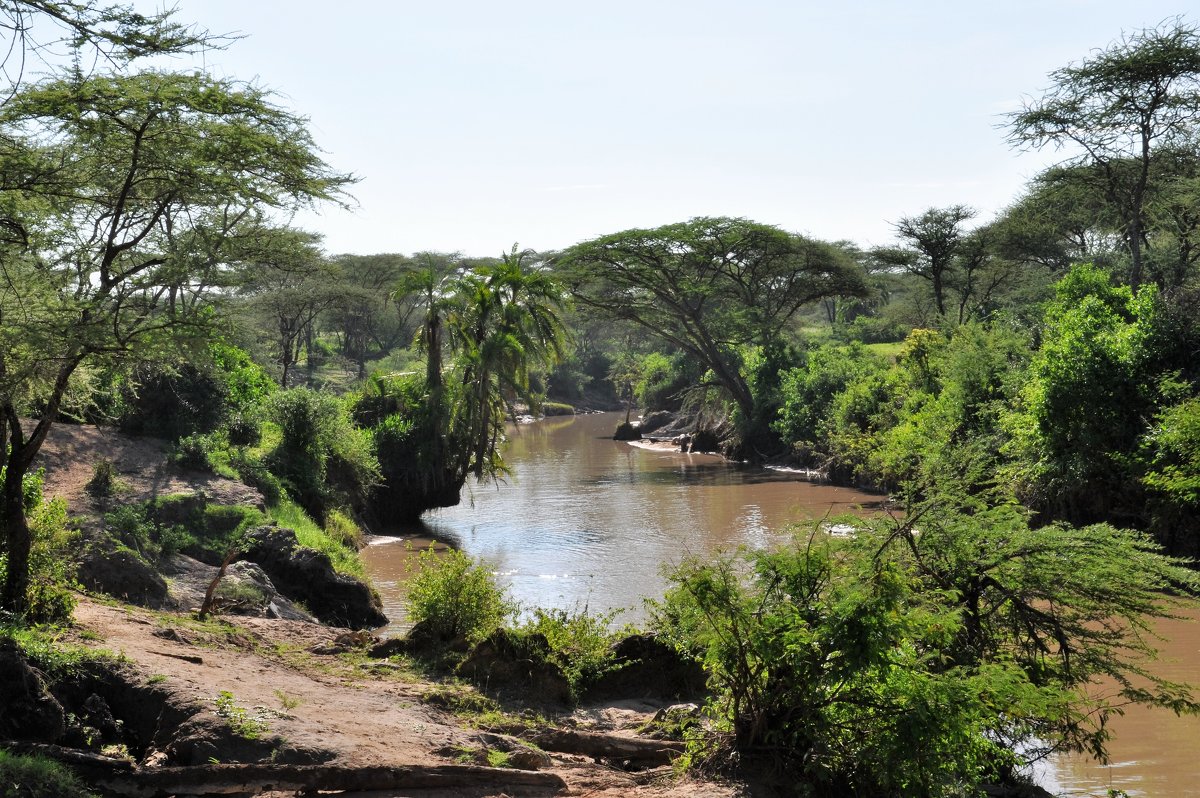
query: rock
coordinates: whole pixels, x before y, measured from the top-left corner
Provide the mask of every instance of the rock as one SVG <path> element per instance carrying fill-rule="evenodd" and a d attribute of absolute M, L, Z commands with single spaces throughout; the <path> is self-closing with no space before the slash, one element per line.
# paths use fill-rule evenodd
<path fill-rule="evenodd" d="M 263 526 L 250 531 L 244 539 L 243 552 L 238 559 L 258 564 L 279 592 L 291 600 L 302 602 L 314 616 L 324 623 L 358 629 L 379 627 L 387 623 L 380 600 L 367 584 L 353 577 L 336 573 L 327 554 L 299 545 L 294 531 L 272 526 Z"/>
<path fill-rule="evenodd" d="M 587 691 L 586 698 L 596 700 L 638 698 L 670 701 L 687 699 L 702 695 L 706 685 L 706 676 L 700 663 L 681 654 L 652 634 L 636 634 L 621 639 L 612 645 L 615 668 L 601 676 Z"/>
<path fill-rule="evenodd" d="M 168 601 L 168 586 L 160 574 L 137 553 L 107 540 L 92 541 L 84 550 L 78 566 L 78 579 L 85 588 L 106 594 L 140 606 L 161 609 Z"/>
<path fill-rule="evenodd" d="M 686 450 L 693 453 L 710 453 L 719 452 L 721 448 L 721 442 L 717 433 L 711 430 L 702 429 L 693 433 L 690 437 L 689 448 Z"/>
<path fill-rule="evenodd" d="M 683 703 L 668 706 L 658 710 L 650 721 L 640 730 L 641 734 L 655 738 L 676 739 L 683 739 L 683 734 L 687 729 L 700 723 L 702 719 L 702 713 L 700 707 L 694 703 Z"/>
<path fill-rule="evenodd" d="M 368 656 L 375 659 L 385 659 L 397 654 L 401 654 L 408 653 L 409 647 L 407 639 L 398 637 L 385 639 L 371 647 L 368 652 Z"/>
<path fill-rule="evenodd" d="M 279 742 L 277 738 L 247 737 L 235 733 L 226 720 L 209 713 L 199 713 L 189 718 L 179 726 L 165 750 L 168 760 L 173 764 L 193 766 L 207 764 L 214 760 L 222 763 L 259 762 L 269 758 Z"/>
<path fill-rule="evenodd" d="M 549 660 L 550 646 L 542 634 L 519 635 L 509 630 L 498 629 L 474 647 L 457 669 L 458 674 L 490 692 L 539 704 L 568 705 L 572 702 L 572 694 L 568 680 L 560 668 Z"/>
<path fill-rule="evenodd" d="M 41 674 L 29 665 L 20 649 L 13 643 L 7 641 L 0 643 L 0 706 L 0 739 L 17 740 L 49 743 L 58 740 L 66 730 L 66 717 L 62 705 L 51 695 Z"/>
<path fill-rule="evenodd" d="M 643 436 L 661 429 L 674 421 L 674 414 L 668 411 L 654 411 L 642 417 L 637 427 L 638 432 Z"/>
<path fill-rule="evenodd" d="M 268 607 L 278 594 L 275 587 L 261 567 L 254 562 L 234 562 L 228 566 L 216 590 L 216 595 L 221 612 L 256 617 L 266 617 Z"/>
<path fill-rule="evenodd" d="M 641 434 L 638 429 L 631 423 L 627 421 L 618 425 L 614 433 L 612 440 L 621 441 L 641 440 Z"/>
<path fill-rule="evenodd" d="M 114 741 L 119 739 L 121 735 L 121 723 L 116 720 L 107 702 L 100 696 L 93 692 L 84 702 L 82 709 L 82 720 L 89 726 L 97 730 L 105 741 Z"/>
<path fill-rule="evenodd" d="M 533 748 L 516 738 L 505 735 L 484 732 L 479 734 L 477 738 L 485 750 L 496 750 L 506 754 L 509 766 L 524 770 L 538 770 L 548 767 L 552 764 L 551 758 L 546 752 Z"/>

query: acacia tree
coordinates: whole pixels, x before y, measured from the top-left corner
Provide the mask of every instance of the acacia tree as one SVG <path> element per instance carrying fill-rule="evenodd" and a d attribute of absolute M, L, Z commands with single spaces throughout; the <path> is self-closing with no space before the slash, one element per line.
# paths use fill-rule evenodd
<path fill-rule="evenodd" d="M 689 354 L 707 369 L 747 419 L 755 418 L 755 398 L 742 367 L 742 349 L 748 345 L 767 347 L 778 342 L 788 321 L 802 306 L 826 297 L 866 293 L 860 269 L 846 253 L 831 245 L 745 219 L 702 217 L 653 229 L 633 229 L 578 244 L 561 253 L 555 260 L 578 301 L 612 317 L 629 320 Z"/>
<path fill-rule="evenodd" d="M 335 271 L 319 248 L 320 236 L 307 232 L 283 228 L 264 232 L 251 246 L 252 252 L 242 253 L 245 260 L 244 279 L 241 288 L 254 323 L 272 343 L 273 357 L 280 366 L 280 385 L 288 388 L 292 367 L 299 362 L 301 350 L 312 337 L 312 330 L 318 316 L 341 297 L 340 286 L 334 281 Z"/>
<path fill-rule="evenodd" d="M 0 72 L 8 81 L 10 89 L 4 99 L 11 99 L 21 87 L 30 58 L 48 64 L 69 53 L 78 63 L 90 58 L 93 64 L 105 63 L 116 66 L 152 54 L 189 52 L 202 48 L 222 48 L 231 38 L 226 36 L 215 36 L 202 29 L 173 20 L 173 10 L 164 10 L 149 14 L 138 12 L 131 4 L 103 3 L 93 0 L 74 0 L 67 2 L 52 0 L 0 0 L 0 29 L 9 43 L 0 59 Z"/>
<path fill-rule="evenodd" d="M 966 234 L 962 227 L 963 223 L 974 217 L 976 211 L 964 205 L 955 205 L 944 208 L 930 208 L 918 216 L 901 218 L 894 226 L 905 246 L 897 248 L 881 248 L 874 251 L 873 255 L 877 261 L 891 267 L 902 269 L 929 282 L 932 290 L 936 309 L 939 316 L 944 318 L 946 314 L 946 293 L 955 259 L 963 245 Z"/>
<path fill-rule="evenodd" d="M 73 373 L 84 363 L 151 355 L 174 339 L 203 334 L 214 317 L 204 296 L 224 268 L 224 243 L 248 234 L 261 212 L 336 197 L 349 178 L 332 171 L 320 157 L 301 119 L 273 105 L 269 95 L 255 87 L 198 75 L 151 72 L 53 80 L 20 92 L 0 112 L 3 139 L 0 166 L 8 190 L 3 195 L 4 228 L 11 231 L 0 264 L 0 439 L 7 438 L 0 517 L 6 541 L 7 571 L 0 606 L 18 612 L 25 608 L 31 538 L 22 499 L 22 481 L 55 419 Z M 42 416 L 28 427 L 21 419 L 30 391 L 40 391 Z"/>
<path fill-rule="evenodd" d="M 1143 254 L 1147 233 L 1147 201 L 1153 184 L 1152 163 L 1156 152 L 1193 141 L 1200 118 L 1200 30 L 1178 20 L 1158 28 L 1146 29 L 1121 39 L 1096 55 L 1050 73 L 1054 84 L 1040 99 L 1027 101 L 1023 110 L 1009 118 L 1009 140 L 1018 147 L 1070 149 L 1067 165 L 1092 167 L 1091 175 L 1119 218 L 1122 237 L 1130 256 L 1129 281 L 1135 291 L 1143 279 Z"/>
<path fill-rule="evenodd" d="M 338 255 L 333 262 L 337 284 L 336 299 L 326 314 L 326 323 L 341 336 L 342 352 L 357 364 L 359 379 L 366 378 L 366 360 L 385 356 L 412 334 L 412 320 L 419 308 L 415 300 L 393 290 L 410 265 L 408 259 L 399 254 L 353 255 Z"/>

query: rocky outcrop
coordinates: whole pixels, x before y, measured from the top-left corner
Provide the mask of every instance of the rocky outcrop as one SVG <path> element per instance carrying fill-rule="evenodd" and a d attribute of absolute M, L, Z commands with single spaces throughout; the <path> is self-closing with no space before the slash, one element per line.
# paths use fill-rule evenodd
<path fill-rule="evenodd" d="M 84 549 L 79 561 L 77 576 L 80 583 L 87 589 L 103 593 L 130 603 L 151 608 L 160 608 L 166 605 L 168 598 L 168 586 L 164 579 L 148 562 L 135 552 L 107 539 L 97 539 L 89 543 Z"/>
<path fill-rule="evenodd" d="M 66 715 L 62 706 L 51 694 L 41 673 L 31 667 L 18 647 L 10 642 L 6 641 L 0 644 L 0 739 L 42 742 L 54 742 L 62 736 L 66 729 Z"/>
<path fill-rule="evenodd" d="M 614 668 L 600 677 L 589 689 L 585 697 L 590 700 L 637 698 L 670 701 L 684 700 L 700 696 L 705 691 L 706 679 L 701 663 L 681 654 L 652 634 L 636 634 L 623 638 L 612 645 Z"/>
<path fill-rule="evenodd" d="M 655 411 L 646 414 L 642 417 L 637 426 L 638 431 L 643 435 L 647 435 L 662 429 L 675 420 L 675 414 L 668 411 Z"/>
<path fill-rule="evenodd" d="M 519 635 L 509 630 L 498 629 L 474 647 L 457 669 L 458 674 L 486 690 L 506 698 L 523 700 L 541 705 L 569 705 L 572 701 L 571 689 L 565 673 L 549 660 L 550 646 L 542 634 Z"/>
<path fill-rule="evenodd" d="M 379 598 L 366 583 L 353 577 L 336 572 L 327 554 L 300 545 L 293 530 L 263 525 L 251 531 L 244 537 L 242 553 L 238 558 L 258 565 L 281 594 L 302 604 L 323 623 L 357 629 L 379 627 L 387 623 Z"/>
<path fill-rule="evenodd" d="M 217 588 L 216 595 L 220 613 L 315 622 L 315 618 L 280 594 L 263 569 L 255 562 L 241 561 L 230 564 Z"/>

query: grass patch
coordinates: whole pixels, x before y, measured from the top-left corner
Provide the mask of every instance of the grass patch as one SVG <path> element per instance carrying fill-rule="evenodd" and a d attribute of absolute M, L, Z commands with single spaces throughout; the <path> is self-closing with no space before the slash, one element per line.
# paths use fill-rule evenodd
<path fill-rule="evenodd" d="M 264 720 L 237 704 L 233 694 L 229 691 L 223 691 L 219 693 L 214 702 L 216 706 L 216 714 L 228 722 L 232 731 L 239 736 L 248 740 L 256 740 L 269 730 L 269 726 Z"/>
<path fill-rule="evenodd" d="M 14 754 L 0 749 L 0 795 L 18 798 L 62 798 L 67 795 L 76 798 L 94 798 L 95 794 L 87 789 L 84 783 L 63 764 L 41 757 Z"/>
<path fill-rule="evenodd" d="M 365 569 L 356 549 L 334 539 L 298 505 L 289 499 L 281 498 L 279 504 L 269 508 L 267 514 L 281 526 L 293 530 L 300 544 L 324 553 L 329 557 L 335 570 L 361 579 L 365 577 Z"/>
<path fill-rule="evenodd" d="M 14 624 L 0 626 L 0 640 L 11 640 L 37 668 L 45 673 L 51 681 L 57 681 L 86 670 L 95 663 L 109 664 L 124 661 L 122 656 L 105 649 L 95 649 L 73 644 L 64 640 L 67 629 L 59 626 L 19 626 Z"/>
<path fill-rule="evenodd" d="M 877 343 L 863 344 L 865 350 L 887 358 L 893 361 L 900 355 L 905 345 L 904 341 L 897 342 Z"/>

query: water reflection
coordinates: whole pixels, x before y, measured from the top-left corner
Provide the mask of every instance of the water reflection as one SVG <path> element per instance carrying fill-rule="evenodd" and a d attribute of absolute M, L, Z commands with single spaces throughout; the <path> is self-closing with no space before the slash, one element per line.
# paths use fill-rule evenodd
<path fill-rule="evenodd" d="M 718 548 L 765 547 L 787 536 L 791 525 L 868 505 L 877 507 L 881 497 L 847 489 L 802 482 L 798 475 L 727 464 L 718 457 L 641 448 L 610 439 L 620 413 L 541 421 L 515 430 L 504 452 L 514 474 L 499 485 L 472 485 L 460 506 L 430 513 L 420 526 L 386 530 L 390 534 L 444 542 L 487 560 L 505 578 L 514 597 L 525 605 L 569 608 L 585 604 L 594 609 L 628 608 L 631 620 L 642 616 L 642 597 L 660 595 L 666 583 L 662 570 L 689 555 L 703 556 Z M 412 559 L 401 540 L 372 545 L 364 554 L 384 596 L 387 615 L 403 626 L 403 563 Z"/>

